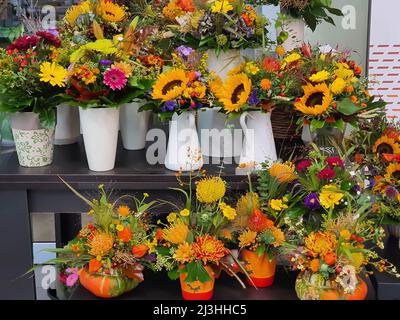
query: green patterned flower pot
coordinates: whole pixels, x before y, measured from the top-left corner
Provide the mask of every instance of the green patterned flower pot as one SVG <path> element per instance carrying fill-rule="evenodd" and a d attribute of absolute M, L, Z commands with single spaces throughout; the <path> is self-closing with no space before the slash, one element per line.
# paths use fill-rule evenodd
<path fill-rule="evenodd" d="M 18 113 L 12 116 L 12 131 L 16 147 L 19 163 L 22 167 L 40 167 L 52 164 L 54 147 L 53 147 L 55 128 L 43 128 L 41 127 L 36 114 L 30 113 Z"/>

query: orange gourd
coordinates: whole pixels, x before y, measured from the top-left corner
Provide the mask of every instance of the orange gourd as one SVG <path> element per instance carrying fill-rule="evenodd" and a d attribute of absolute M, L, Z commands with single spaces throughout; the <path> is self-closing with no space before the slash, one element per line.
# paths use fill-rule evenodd
<path fill-rule="evenodd" d="M 351 301 L 361 300 L 365 300 L 367 296 L 368 292 L 368 287 L 365 281 L 360 278 L 358 278 L 359 282 L 358 286 L 352 294 L 345 294 L 343 290 L 340 295 L 338 290 L 327 290 L 323 291 L 320 295 L 320 300 L 339 300 L 341 299 Z"/>

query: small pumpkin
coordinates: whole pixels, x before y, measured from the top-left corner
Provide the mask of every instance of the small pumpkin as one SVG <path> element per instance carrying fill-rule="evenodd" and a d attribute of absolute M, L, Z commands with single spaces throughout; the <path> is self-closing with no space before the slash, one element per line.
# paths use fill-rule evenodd
<path fill-rule="evenodd" d="M 135 279 L 130 279 L 126 277 L 122 276 L 118 276 L 104 275 L 93 273 L 89 273 L 86 268 L 82 268 L 79 275 L 79 280 L 82 286 L 92 293 L 96 296 L 102 298 L 111 298 L 119 296 L 126 292 L 130 291 L 139 285 L 139 281 Z"/>

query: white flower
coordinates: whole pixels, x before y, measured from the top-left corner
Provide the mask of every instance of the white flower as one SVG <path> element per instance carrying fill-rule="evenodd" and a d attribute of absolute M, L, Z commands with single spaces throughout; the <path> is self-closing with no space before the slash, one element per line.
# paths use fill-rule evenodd
<path fill-rule="evenodd" d="M 321 54 L 327 54 L 333 52 L 331 53 L 335 53 L 338 51 L 336 50 L 335 50 L 328 44 L 324 46 L 320 46 L 319 49 Z"/>

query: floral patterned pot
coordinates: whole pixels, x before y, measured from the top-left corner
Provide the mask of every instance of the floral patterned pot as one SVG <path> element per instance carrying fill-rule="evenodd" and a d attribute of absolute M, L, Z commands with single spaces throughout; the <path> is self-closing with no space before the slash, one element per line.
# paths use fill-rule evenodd
<path fill-rule="evenodd" d="M 244 249 L 241 253 L 242 259 L 244 266 L 246 270 L 250 275 L 251 281 L 247 278 L 246 279 L 249 285 L 254 287 L 263 288 L 273 285 L 276 270 L 276 266 L 277 262 L 276 259 L 270 260 L 267 254 L 258 255 L 256 252 Z"/>
<path fill-rule="evenodd" d="M 189 282 L 185 282 L 188 275 L 187 273 L 180 273 L 180 281 L 183 299 L 186 300 L 211 300 L 214 292 L 215 276 L 214 272 L 210 266 L 205 266 L 205 269 L 208 273 L 211 278 L 211 280 L 207 282 L 203 283 L 199 281 Z"/>
<path fill-rule="evenodd" d="M 53 162 L 54 140 L 54 128 L 42 128 L 36 114 L 29 112 L 24 113 L 17 113 L 12 116 L 11 121 L 11 125 L 19 162 L 20 165 L 24 167 L 40 167 L 49 165 Z"/>

